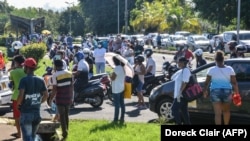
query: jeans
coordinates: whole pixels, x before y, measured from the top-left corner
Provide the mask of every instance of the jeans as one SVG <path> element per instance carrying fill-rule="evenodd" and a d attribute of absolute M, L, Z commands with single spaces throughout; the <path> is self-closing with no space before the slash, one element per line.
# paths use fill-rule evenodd
<path fill-rule="evenodd" d="M 68 135 L 68 131 L 69 121 L 69 111 L 70 105 L 57 105 L 57 109 L 59 113 L 60 118 L 60 122 L 62 131 L 62 135 L 65 139 Z"/>
<path fill-rule="evenodd" d="M 115 93 L 111 94 L 113 95 L 115 110 L 114 117 L 114 121 L 118 121 L 118 118 L 120 109 L 121 107 L 121 115 L 120 120 L 123 121 L 124 121 L 125 110 L 124 97 L 124 92 L 120 92 L 122 93 L 117 93 L 113 94 Z"/>
<path fill-rule="evenodd" d="M 185 126 L 186 125 L 190 125 L 191 124 L 188 110 L 188 102 L 185 100 L 181 98 L 180 102 L 177 101 L 177 98 L 175 98 L 171 109 L 172 111 L 172 113 L 174 117 L 174 119 L 177 125 L 181 125 L 182 123 L 182 117 L 184 121 Z"/>
<path fill-rule="evenodd" d="M 104 73 L 105 71 L 105 62 L 97 62 L 95 63 L 96 69 L 96 74 Z"/>
<path fill-rule="evenodd" d="M 38 129 L 39 125 L 40 121 L 41 123 L 41 118 L 39 113 L 21 113 L 20 119 L 20 123 L 23 139 L 25 141 L 34 141 L 35 139 L 36 133 Z"/>

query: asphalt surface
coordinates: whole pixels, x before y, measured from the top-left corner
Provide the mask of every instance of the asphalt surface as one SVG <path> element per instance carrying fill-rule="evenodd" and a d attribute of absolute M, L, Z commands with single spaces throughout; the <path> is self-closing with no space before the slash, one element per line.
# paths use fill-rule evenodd
<path fill-rule="evenodd" d="M 75 108 L 71 109 L 70 112 L 70 119 L 101 119 L 113 121 L 114 107 L 110 100 L 106 99 L 105 101 L 104 99 L 103 105 L 99 108 L 95 108 L 91 107 L 91 105 L 85 103 L 83 104 L 76 105 Z M 157 114 L 153 113 L 149 109 L 145 109 L 141 110 L 134 106 L 137 104 L 137 97 L 132 95 L 131 99 L 125 99 L 126 110 L 125 117 L 125 121 L 128 122 L 140 122 L 147 123 L 152 122 L 158 118 Z M 14 123 L 12 116 L 13 116 L 9 106 L 0 106 L 0 129 L 1 133 L 0 136 L 0 140 L 5 141 L 21 141 L 21 138 L 16 138 L 10 135 L 13 133 L 16 133 L 16 129 L 13 123 Z M 41 115 L 44 121 L 45 120 L 50 120 L 52 117 L 54 113 L 48 108 L 47 104 L 43 103 L 41 107 Z M 164 60 L 161 59 L 162 56 L 167 54 L 169 59 L 173 57 L 168 55 L 173 55 L 174 53 L 175 52 L 170 52 L 158 50 L 156 50 L 157 58 L 157 64 L 161 65 Z M 209 60 L 213 59 L 213 54 L 208 54 L 206 58 L 206 54 L 204 57 Z M 145 102 L 148 106 L 148 97 L 144 97 Z M 156 70 L 160 71 L 161 66 Z M 8 67 L 11 64 L 7 64 L 7 69 Z"/>

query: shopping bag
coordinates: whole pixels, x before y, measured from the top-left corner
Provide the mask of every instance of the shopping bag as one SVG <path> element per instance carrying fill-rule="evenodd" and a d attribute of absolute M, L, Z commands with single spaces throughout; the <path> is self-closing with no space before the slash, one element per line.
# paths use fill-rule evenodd
<path fill-rule="evenodd" d="M 127 82 L 125 82 L 125 87 L 124 94 L 124 98 L 131 99 L 132 89 L 132 84 Z"/>
<path fill-rule="evenodd" d="M 126 75 L 125 81 L 124 96 L 124 98 L 131 99 L 132 91 L 132 78 L 127 76 Z"/>

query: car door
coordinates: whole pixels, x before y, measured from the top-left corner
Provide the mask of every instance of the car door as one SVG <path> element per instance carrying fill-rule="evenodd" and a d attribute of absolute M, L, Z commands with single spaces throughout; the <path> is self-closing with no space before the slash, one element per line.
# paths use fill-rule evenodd
<path fill-rule="evenodd" d="M 234 62 L 236 63 L 232 63 L 231 65 L 235 72 L 240 94 L 242 99 L 242 106 L 238 107 L 237 107 L 232 104 L 233 105 L 231 109 L 232 112 L 237 113 L 250 114 L 250 87 L 250 62 Z"/>
<path fill-rule="evenodd" d="M 193 101 L 194 102 L 189 103 L 189 107 L 190 111 L 198 112 L 213 113 L 213 110 L 212 105 L 210 101 L 210 97 L 209 96 L 206 98 L 202 97 L 198 99 Z M 192 75 L 194 75 L 197 81 L 203 89 L 204 87 L 204 85 L 206 78 L 209 67 L 210 68 L 216 65 L 214 64 L 216 63 L 211 63 L 200 67 L 196 69 L 192 72 Z M 208 91 L 209 93 L 209 90 Z"/>

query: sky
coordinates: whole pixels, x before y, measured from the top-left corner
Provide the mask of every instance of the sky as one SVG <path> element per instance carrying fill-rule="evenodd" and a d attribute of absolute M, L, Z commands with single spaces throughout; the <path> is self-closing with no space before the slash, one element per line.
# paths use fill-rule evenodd
<path fill-rule="evenodd" d="M 8 4 L 17 8 L 24 8 L 31 7 L 42 8 L 47 10 L 50 9 L 54 11 L 61 11 L 65 9 L 67 9 L 68 6 L 77 5 L 79 3 L 78 0 L 7 0 L 7 2 Z M 64 2 L 72 3 L 72 4 L 68 4 Z M 0 0 L 2 1 L 4 0 Z"/>

